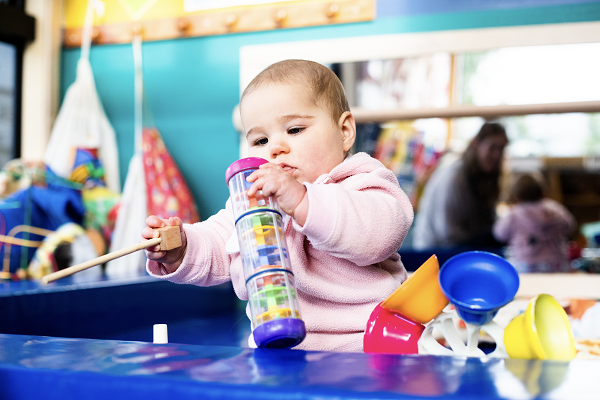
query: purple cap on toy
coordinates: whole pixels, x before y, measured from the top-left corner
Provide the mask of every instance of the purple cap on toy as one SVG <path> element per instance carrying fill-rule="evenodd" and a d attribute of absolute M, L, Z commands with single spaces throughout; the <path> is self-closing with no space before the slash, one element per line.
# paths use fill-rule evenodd
<path fill-rule="evenodd" d="M 227 168 L 226 173 L 226 182 L 228 186 L 231 177 L 240 172 L 246 170 L 252 169 L 256 169 L 263 164 L 268 163 L 268 161 L 262 158 L 256 157 L 247 157 L 249 158 L 244 158 L 234 162 Z"/>
<path fill-rule="evenodd" d="M 278 348 L 285 349 L 293 347 L 302 342 L 306 335 L 305 325 L 302 319 L 288 318 L 282 318 L 269 321 L 258 326 L 253 332 L 254 340 L 258 347 L 263 348 Z"/>

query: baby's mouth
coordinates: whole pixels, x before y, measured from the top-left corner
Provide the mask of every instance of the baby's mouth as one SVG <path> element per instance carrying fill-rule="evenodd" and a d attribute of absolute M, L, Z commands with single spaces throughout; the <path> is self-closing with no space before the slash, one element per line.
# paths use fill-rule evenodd
<path fill-rule="evenodd" d="M 293 172 L 297 169 L 293 167 L 282 163 L 280 166 L 284 171 L 292 175 L 293 175 Z"/>

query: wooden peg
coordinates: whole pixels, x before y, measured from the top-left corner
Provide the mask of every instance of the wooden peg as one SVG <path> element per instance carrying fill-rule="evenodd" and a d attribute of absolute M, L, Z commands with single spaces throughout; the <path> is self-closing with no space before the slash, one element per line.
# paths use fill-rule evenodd
<path fill-rule="evenodd" d="M 144 32 L 143 26 L 140 22 L 133 24 L 132 29 L 132 35 L 134 36 L 138 35 L 143 36 Z"/>
<path fill-rule="evenodd" d="M 340 8 L 338 4 L 336 3 L 332 3 L 327 8 L 325 12 L 328 19 L 332 19 L 336 17 L 339 13 L 340 12 Z"/>
<path fill-rule="evenodd" d="M 160 232 L 160 237 L 147 240 L 137 244 L 102 256 L 80 264 L 73 266 L 64 269 L 47 275 L 41 278 L 44 284 L 69 276 L 73 274 L 134 252 L 151 247 L 156 245 L 160 245 L 160 251 L 166 251 L 182 246 L 180 228 L 179 226 L 170 226 L 155 229 Z"/>
<path fill-rule="evenodd" d="M 187 35 L 189 32 L 191 28 L 191 24 L 189 19 L 185 18 L 179 18 L 177 21 L 176 26 L 177 30 L 183 35 Z"/>
<path fill-rule="evenodd" d="M 225 19 L 224 24 L 226 27 L 228 31 L 232 31 L 235 27 L 238 21 L 238 16 L 235 14 L 229 14 Z"/>
<path fill-rule="evenodd" d="M 91 37 L 91 41 L 93 44 L 97 44 L 100 42 L 102 33 L 100 29 L 98 27 L 94 27 L 92 30 Z"/>
<path fill-rule="evenodd" d="M 287 16 L 287 12 L 283 9 L 279 9 L 274 16 L 274 21 L 277 28 L 282 28 L 286 20 Z"/>

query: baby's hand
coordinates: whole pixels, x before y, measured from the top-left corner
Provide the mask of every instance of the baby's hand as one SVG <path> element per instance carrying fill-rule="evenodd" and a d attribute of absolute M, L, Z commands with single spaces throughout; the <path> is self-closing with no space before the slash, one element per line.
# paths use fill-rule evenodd
<path fill-rule="evenodd" d="M 176 271 L 184 257 L 187 245 L 187 237 L 183 228 L 181 219 L 177 217 L 170 217 L 167 221 L 156 216 L 152 215 L 145 220 L 147 225 L 142 231 L 142 237 L 146 240 L 159 237 L 160 236 L 159 232 L 154 229 L 167 226 L 180 226 L 181 241 L 182 245 L 180 247 L 166 251 L 160 251 L 160 245 L 153 246 L 146 249 L 145 252 L 148 259 L 163 263 L 168 273 L 171 273 Z"/>
<path fill-rule="evenodd" d="M 306 189 L 304 185 L 299 182 L 290 174 L 286 172 L 278 165 L 271 163 L 265 163 L 260 166 L 258 170 L 254 172 L 247 178 L 248 182 L 255 182 L 247 192 L 248 196 L 255 195 L 260 189 L 265 197 L 273 196 L 277 202 L 282 211 L 291 216 L 295 219 L 297 223 L 303 226 L 306 220 L 308 209 L 308 200 L 306 196 Z"/>

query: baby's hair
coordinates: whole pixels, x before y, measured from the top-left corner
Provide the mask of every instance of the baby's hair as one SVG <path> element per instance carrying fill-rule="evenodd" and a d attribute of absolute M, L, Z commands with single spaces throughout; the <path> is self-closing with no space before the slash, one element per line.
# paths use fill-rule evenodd
<path fill-rule="evenodd" d="M 523 174 L 514 183 L 511 189 L 510 200 L 514 202 L 535 202 L 541 200 L 544 195 L 544 191 L 542 183 L 531 174 Z"/>
<path fill-rule="evenodd" d="M 271 65 L 256 76 L 245 89 L 241 97 L 242 102 L 244 97 L 256 89 L 265 86 L 278 83 L 283 84 L 298 84 L 304 86 L 311 91 L 311 99 L 316 105 L 322 100 L 330 110 L 333 120 L 337 122 L 342 114 L 350 109 L 342 83 L 333 71 L 321 64 L 312 61 L 291 59 L 278 62 Z"/>

